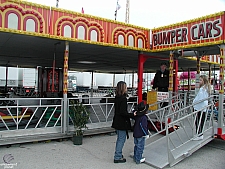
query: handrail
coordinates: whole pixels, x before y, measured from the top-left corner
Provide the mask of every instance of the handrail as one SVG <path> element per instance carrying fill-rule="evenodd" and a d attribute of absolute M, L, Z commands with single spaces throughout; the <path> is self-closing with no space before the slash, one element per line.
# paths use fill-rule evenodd
<path fill-rule="evenodd" d="M 206 100 L 210 100 L 215 96 L 210 96 L 209 98 L 205 99 L 202 100 L 194 104 L 188 106 L 173 113 L 169 114 L 165 117 L 165 122 L 166 134 L 167 142 L 168 158 L 170 166 L 172 166 L 181 160 L 184 155 L 184 157 L 188 156 L 193 153 L 196 149 L 194 147 L 194 143 L 198 144 L 192 140 L 196 137 L 197 137 L 196 133 L 198 133 L 201 124 L 201 120 L 197 123 L 195 122 L 197 117 L 198 112 L 200 111 L 201 115 L 199 119 L 203 118 L 203 113 L 205 113 L 205 117 L 203 125 L 203 130 L 202 132 L 205 138 L 205 143 L 210 140 L 213 139 L 214 133 L 214 127 L 215 123 L 214 118 L 214 113 L 213 115 L 212 111 L 214 108 L 214 104 L 215 103 L 211 102 L 200 110 L 198 111 L 194 111 L 193 109 L 193 105 L 197 104 Z M 174 116 L 179 116 L 179 118 L 175 119 Z M 190 146 L 189 150 L 186 149 L 187 146 Z M 173 119 L 170 122 L 168 122 L 168 119 Z M 187 112 L 184 116 L 183 112 Z M 206 108 L 206 112 L 202 112 L 205 110 Z M 179 128 L 175 127 L 179 125 Z M 197 132 L 196 129 L 196 124 L 197 126 Z M 171 131 L 171 128 L 173 132 L 169 132 Z"/>

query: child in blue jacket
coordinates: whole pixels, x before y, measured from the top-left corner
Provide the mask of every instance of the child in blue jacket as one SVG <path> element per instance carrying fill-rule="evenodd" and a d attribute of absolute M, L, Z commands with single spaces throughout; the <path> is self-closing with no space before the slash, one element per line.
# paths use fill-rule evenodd
<path fill-rule="evenodd" d="M 147 118 L 146 114 L 148 110 L 149 106 L 148 104 L 144 104 L 143 100 L 142 102 L 141 102 L 137 105 L 136 110 L 135 109 L 137 115 L 134 118 L 135 122 L 134 125 L 133 134 L 135 147 L 134 145 L 134 154 L 133 158 L 136 163 L 139 164 L 144 162 L 146 158 L 142 157 L 144 149 L 145 143 L 145 139 L 148 138 L 149 138 L 148 131 L 147 122 L 148 118 Z"/>

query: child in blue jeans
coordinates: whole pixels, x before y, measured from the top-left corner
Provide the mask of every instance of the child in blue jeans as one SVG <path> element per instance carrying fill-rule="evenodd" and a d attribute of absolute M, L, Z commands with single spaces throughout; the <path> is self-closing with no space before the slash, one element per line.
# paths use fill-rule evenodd
<path fill-rule="evenodd" d="M 148 138 L 149 138 L 148 132 L 147 123 L 148 118 L 147 118 L 146 114 L 148 110 L 149 106 L 147 103 L 146 105 L 143 101 L 139 103 L 135 109 L 137 115 L 134 118 L 135 122 L 134 125 L 133 134 L 135 147 L 134 145 L 134 154 L 133 158 L 136 163 L 139 164 L 144 162 L 146 160 L 144 159 L 146 158 L 142 157 L 144 149 L 145 143 L 145 139 Z"/>

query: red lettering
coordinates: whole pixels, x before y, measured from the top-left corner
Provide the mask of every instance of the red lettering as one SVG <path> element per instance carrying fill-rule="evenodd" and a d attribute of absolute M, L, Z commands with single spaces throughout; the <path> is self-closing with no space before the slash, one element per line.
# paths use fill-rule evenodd
<path fill-rule="evenodd" d="M 210 37 L 211 39 L 212 35 L 211 31 L 212 29 L 212 24 L 213 23 L 210 22 L 206 23 L 206 27 L 205 38 L 206 38 Z"/>
<path fill-rule="evenodd" d="M 192 40 L 197 40 L 197 37 L 195 37 L 195 30 L 197 27 L 197 25 L 193 25 L 195 26 L 192 26 L 191 30 L 191 34 Z"/>
<path fill-rule="evenodd" d="M 158 45 L 157 40 L 157 34 L 153 34 L 153 42 L 154 46 L 157 46 Z"/>
<path fill-rule="evenodd" d="M 204 32 L 204 25 L 202 24 L 199 25 L 198 34 L 198 39 L 203 39 L 205 37 Z"/>
<path fill-rule="evenodd" d="M 176 32 L 176 41 L 177 43 L 181 42 L 181 37 L 180 39 L 181 35 L 181 29 L 177 29 Z"/>
<path fill-rule="evenodd" d="M 187 28 L 182 28 L 182 32 L 181 41 L 183 42 L 187 42 Z"/>
<path fill-rule="evenodd" d="M 188 31 L 187 33 L 187 29 L 186 27 L 184 28 L 179 28 L 172 30 L 164 31 L 153 34 L 152 38 L 152 42 L 154 46 L 161 45 L 169 45 L 183 42 L 187 42 L 188 38 L 187 35 Z"/>
<path fill-rule="evenodd" d="M 172 44 L 176 41 L 174 40 L 176 35 L 174 30 L 172 30 L 171 33 L 171 42 Z"/>
<path fill-rule="evenodd" d="M 158 45 L 161 45 L 162 43 L 162 32 L 158 33 Z"/>
<path fill-rule="evenodd" d="M 216 37 L 220 35 L 221 34 L 221 30 L 217 24 L 221 23 L 220 22 L 220 20 L 215 20 L 217 21 L 213 22 L 213 29 L 217 31 L 217 33 L 214 33 L 214 37 Z"/>
<path fill-rule="evenodd" d="M 163 42 L 161 43 L 166 44 L 170 44 L 170 32 L 169 31 L 167 32 L 163 32 Z"/>
<path fill-rule="evenodd" d="M 212 38 L 217 38 L 222 35 L 221 19 L 221 18 L 214 21 L 210 21 L 203 23 L 193 25 L 191 29 L 191 36 L 192 40 L 200 40 Z"/>

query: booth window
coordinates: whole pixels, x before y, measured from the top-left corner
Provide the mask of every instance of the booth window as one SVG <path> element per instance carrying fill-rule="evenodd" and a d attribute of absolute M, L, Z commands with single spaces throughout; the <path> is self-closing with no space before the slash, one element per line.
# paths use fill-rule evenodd
<path fill-rule="evenodd" d="M 124 36 L 123 35 L 119 35 L 118 38 L 118 44 L 120 45 L 124 45 Z"/>
<path fill-rule="evenodd" d="M 64 28 L 64 37 L 71 38 L 72 36 L 72 31 L 70 26 L 68 25 L 67 24 Z"/>
<path fill-rule="evenodd" d="M 92 41 L 96 41 L 97 43 L 98 37 L 97 39 L 98 34 L 96 30 L 92 30 L 91 33 L 90 40 Z"/>
<path fill-rule="evenodd" d="M 138 48 L 143 48 L 143 40 L 139 38 L 138 41 Z"/>
<path fill-rule="evenodd" d="M 80 39 L 85 40 L 85 28 L 83 26 L 79 26 L 78 29 L 78 37 L 76 38 Z"/>
<path fill-rule="evenodd" d="M 35 32 L 35 21 L 32 19 L 28 19 L 26 22 L 26 31 Z"/>
<path fill-rule="evenodd" d="M 131 35 L 129 35 L 128 38 L 128 46 L 134 47 L 134 37 Z"/>
<path fill-rule="evenodd" d="M 13 29 L 18 29 L 18 16 L 16 14 L 12 13 L 11 12 L 8 16 L 8 28 Z"/>

